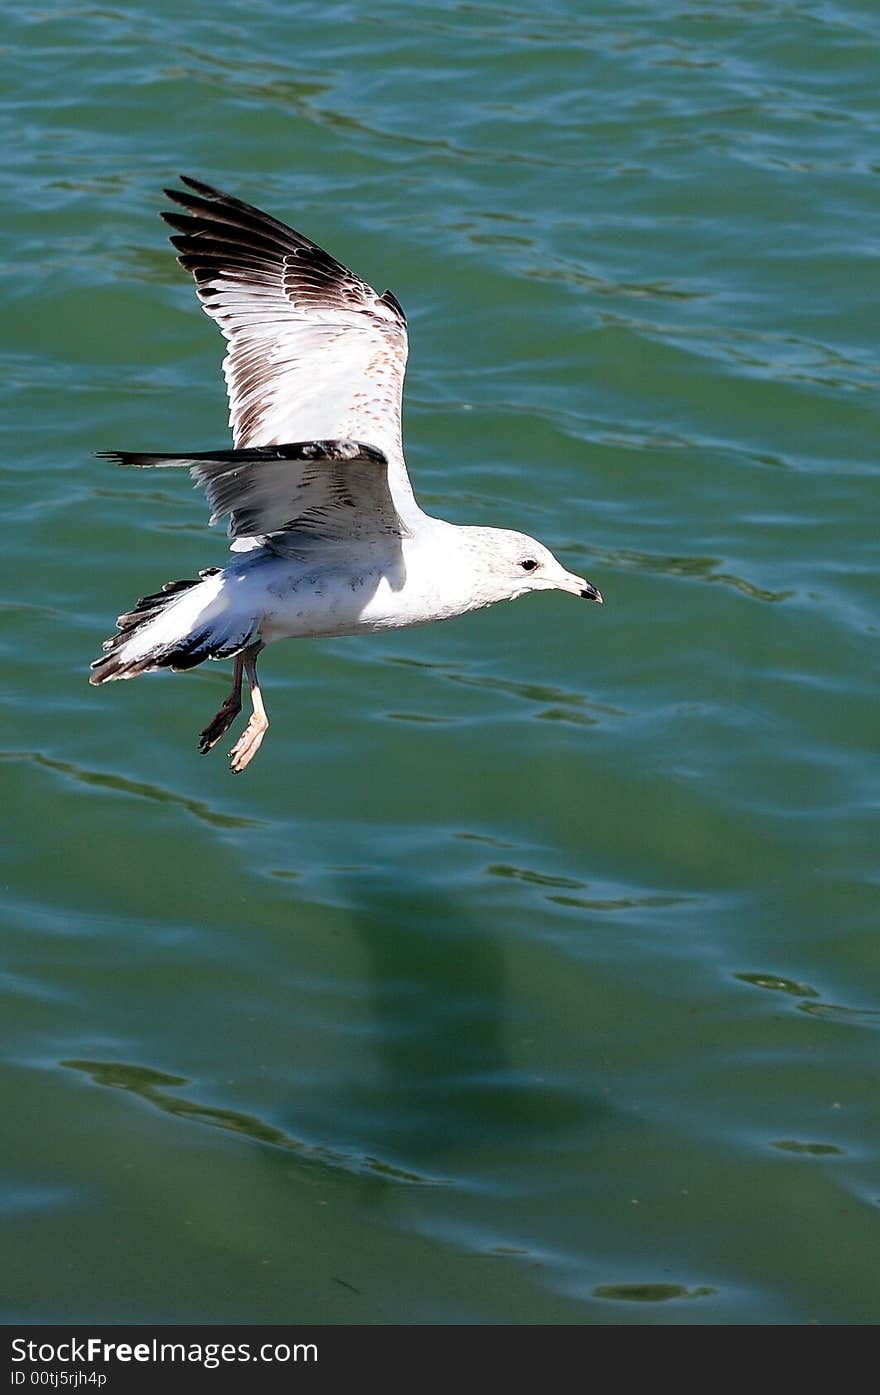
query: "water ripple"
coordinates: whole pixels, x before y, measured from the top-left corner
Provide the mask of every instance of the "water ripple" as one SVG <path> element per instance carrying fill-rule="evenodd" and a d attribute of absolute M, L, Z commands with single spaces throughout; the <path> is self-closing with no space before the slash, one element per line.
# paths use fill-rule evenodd
<path fill-rule="evenodd" d="M 738 575 L 723 569 L 722 559 L 710 557 L 656 554 L 632 549 L 619 549 L 604 551 L 594 548 L 586 548 L 583 544 L 571 543 L 568 550 L 586 552 L 600 564 L 626 571 L 637 571 L 720 584 L 730 587 L 753 600 L 778 604 L 798 595 L 794 588 L 774 590 L 759 586 Z"/>
<path fill-rule="evenodd" d="M 202 821 L 217 827 L 230 828 L 252 828 L 260 826 L 262 821 L 248 816 L 227 814 L 213 810 L 202 801 L 192 799 L 143 781 L 135 781 L 117 774 L 90 770 L 67 761 L 51 758 L 38 751 L 0 751 L 0 760 L 29 762 L 57 773 L 86 786 L 101 788 L 136 797 L 178 806 Z"/>
<path fill-rule="evenodd" d="M 98 1085 L 121 1090 L 138 1096 L 155 1108 L 185 1120 L 228 1131 L 294 1154 L 302 1162 L 358 1175 L 376 1177 L 393 1182 L 430 1187 L 449 1185 L 447 1179 L 421 1175 L 374 1156 L 350 1154 L 296 1138 L 254 1116 L 235 1110 L 212 1107 L 168 1092 L 167 1087 L 177 1089 L 190 1083 L 186 1077 L 171 1075 L 150 1068 L 116 1062 L 99 1062 L 71 1059 L 59 1061 L 60 1066 L 85 1073 Z"/>
<path fill-rule="evenodd" d="M 404 656 L 386 657 L 385 662 L 400 666 L 427 669 L 444 680 L 461 685 L 496 692 L 519 699 L 531 705 L 549 705 L 533 715 L 543 720 L 571 721 L 593 725 L 603 716 L 621 717 L 626 715 L 623 710 L 609 704 L 590 701 L 583 694 L 566 690 L 552 685 L 523 680 L 516 680 L 486 673 L 480 674 L 469 672 L 462 668 Z"/>
<path fill-rule="evenodd" d="M 715 1288 L 701 1285 L 690 1289 L 683 1285 L 660 1282 L 642 1282 L 598 1285 L 592 1289 L 592 1297 L 619 1302 L 654 1303 L 696 1299 L 716 1295 L 719 1291 Z"/>

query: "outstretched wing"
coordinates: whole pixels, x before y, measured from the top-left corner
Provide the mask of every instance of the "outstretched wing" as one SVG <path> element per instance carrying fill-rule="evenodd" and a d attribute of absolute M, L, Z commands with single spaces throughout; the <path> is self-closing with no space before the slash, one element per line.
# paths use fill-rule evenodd
<path fill-rule="evenodd" d="M 254 207 L 201 182 L 181 176 L 187 190 L 165 190 L 187 213 L 163 212 L 162 216 L 176 231 L 171 238 L 182 266 L 192 272 L 204 310 L 217 322 L 230 347 L 223 364 L 228 390 L 231 426 L 236 447 L 265 446 L 308 440 L 361 440 L 381 450 L 388 462 L 389 485 L 401 517 L 419 515 L 405 466 L 401 438 L 401 399 L 408 349 L 405 314 L 391 291 L 381 295 L 301 234 Z"/>
<path fill-rule="evenodd" d="M 115 463 L 140 467 L 187 468 L 196 484 L 204 488 L 212 511 L 211 525 L 227 515 L 234 549 L 243 550 L 260 542 L 266 537 L 281 544 L 279 535 L 311 536 L 333 541 L 384 536 L 400 537 L 406 531 L 389 492 L 386 457 L 371 445 L 349 440 L 299 442 L 287 445 L 184 454 L 153 454 L 134 452 L 100 452 L 100 456 Z"/>

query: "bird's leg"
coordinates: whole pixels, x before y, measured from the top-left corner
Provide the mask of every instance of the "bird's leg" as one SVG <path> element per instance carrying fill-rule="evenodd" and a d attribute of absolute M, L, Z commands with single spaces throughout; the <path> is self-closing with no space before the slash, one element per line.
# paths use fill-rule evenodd
<path fill-rule="evenodd" d="M 228 729 L 242 709 L 241 692 L 244 655 L 241 653 L 235 656 L 232 686 L 229 694 L 216 714 L 200 734 L 199 747 L 201 753 L 207 754 Z"/>
<path fill-rule="evenodd" d="M 258 642 L 242 652 L 243 665 L 250 689 L 253 711 L 245 730 L 230 752 L 230 766 L 233 773 L 241 773 L 257 753 L 269 724 L 262 698 L 256 668 L 257 657 L 263 646 Z"/>

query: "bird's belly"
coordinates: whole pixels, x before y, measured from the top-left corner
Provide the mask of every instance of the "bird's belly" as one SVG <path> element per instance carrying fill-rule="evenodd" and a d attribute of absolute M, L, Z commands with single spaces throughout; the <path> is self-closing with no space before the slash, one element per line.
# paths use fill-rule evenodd
<path fill-rule="evenodd" d="M 260 632 L 266 642 L 295 637 L 341 636 L 420 624 L 439 618 L 429 596 L 420 594 L 420 588 L 395 583 L 384 572 L 368 571 L 326 572 L 301 576 L 278 577 L 270 584 Z"/>

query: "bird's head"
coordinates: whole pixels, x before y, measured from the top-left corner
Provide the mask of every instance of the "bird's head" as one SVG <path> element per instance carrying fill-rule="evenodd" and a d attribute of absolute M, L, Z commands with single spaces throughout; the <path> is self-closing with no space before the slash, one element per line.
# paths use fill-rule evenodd
<path fill-rule="evenodd" d="M 568 571 L 543 544 L 525 534 L 503 529 L 487 528 L 465 530 L 481 536 L 473 540 L 479 547 L 491 576 L 491 585 L 498 590 L 493 600 L 512 599 L 533 591 L 559 590 L 602 604 L 602 595 L 592 583 Z"/>

